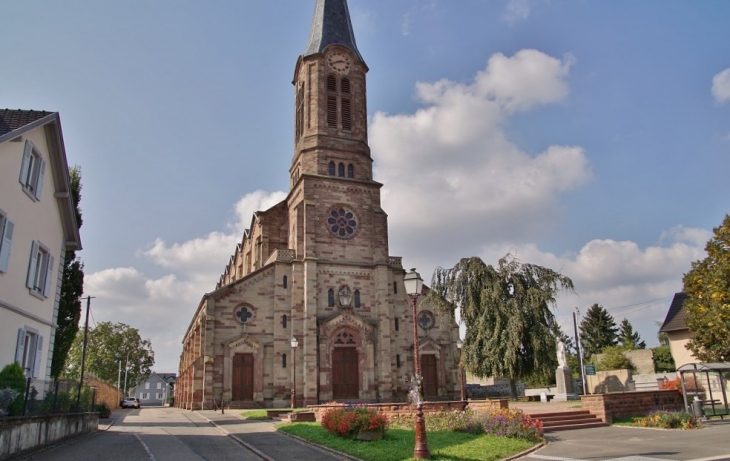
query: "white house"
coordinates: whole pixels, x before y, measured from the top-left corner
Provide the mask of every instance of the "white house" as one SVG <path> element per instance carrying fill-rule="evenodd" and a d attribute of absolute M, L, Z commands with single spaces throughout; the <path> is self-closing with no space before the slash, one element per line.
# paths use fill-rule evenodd
<path fill-rule="evenodd" d="M 69 173 L 59 114 L 54 112 L 0 109 L 0 367 L 15 361 L 21 364 L 27 376 L 42 379 L 49 379 L 61 285 L 63 262 L 66 250 L 81 250 L 81 243 L 70 188 Z"/>

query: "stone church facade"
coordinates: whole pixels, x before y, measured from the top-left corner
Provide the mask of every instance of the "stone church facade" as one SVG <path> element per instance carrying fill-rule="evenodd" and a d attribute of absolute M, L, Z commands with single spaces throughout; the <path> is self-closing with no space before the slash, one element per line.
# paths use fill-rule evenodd
<path fill-rule="evenodd" d="M 220 398 L 233 407 L 289 407 L 293 382 L 298 406 L 334 401 L 386 402 L 405 401 L 413 366 L 413 322 L 410 297 L 405 293 L 402 258 L 389 255 L 387 216 L 380 203 L 381 184 L 372 179 L 372 159 L 367 137 L 366 79 L 367 67 L 356 46 L 346 0 L 317 0 L 307 50 L 297 59 L 294 76 L 295 127 L 294 154 L 290 171 L 290 192 L 284 201 L 254 216 L 213 292 L 203 295 L 184 337 L 175 397 L 176 407 L 209 409 Z M 442 314 L 426 305 L 421 295 L 417 315 L 424 394 L 431 400 L 450 400 L 459 396 L 458 349 L 458 328 L 450 312 Z M 299 345 L 292 348 L 292 337 Z"/>

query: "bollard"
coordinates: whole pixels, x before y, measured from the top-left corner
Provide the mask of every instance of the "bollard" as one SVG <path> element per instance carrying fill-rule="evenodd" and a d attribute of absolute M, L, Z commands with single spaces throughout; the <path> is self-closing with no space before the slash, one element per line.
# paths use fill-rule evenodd
<path fill-rule="evenodd" d="M 695 417 L 699 419 L 704 417 L 703 405 L 703 401 L 698 397 L 700 396 L 695 395 L 692 404 L 693 413 Z"/>

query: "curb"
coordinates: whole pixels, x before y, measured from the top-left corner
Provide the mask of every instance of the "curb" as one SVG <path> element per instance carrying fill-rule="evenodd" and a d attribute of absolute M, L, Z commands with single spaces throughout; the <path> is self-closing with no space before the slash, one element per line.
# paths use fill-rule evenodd
<path fill-rule="evenodd" d="M 503 459 L 500 461 L 512 461 L 523 457 L 545 447 L 547 444 L 546 442 L 542 442 L 524 451 Z"/>
<path fill-rule="evenodd" d="M 236 443 L 240 445 L 244 448 L 252 452 L 263 459 L 267 461 L 275 461 L 275 460 L 251 445 L 234 435 L 229 432 L 224 428 L 208 418 L 197 411 L 193 411 L 197 414 L 220 432 L 225 434 L 226 436 L 230 438 Z M 244 420 L 246 419 L 240 418 L 238 418 Z"/>
<path fill-rule="evenodd" d="M 363 461 L 363 460 L 347 454 L 328 447 L 311 442 L 298 436 L 281 431 L 280 432 L 277 428 L 276 432 L 292 439 L 300 443 L 310 446 L 315 449 L 319 450 L 344 460 L 353 461 Z"/>

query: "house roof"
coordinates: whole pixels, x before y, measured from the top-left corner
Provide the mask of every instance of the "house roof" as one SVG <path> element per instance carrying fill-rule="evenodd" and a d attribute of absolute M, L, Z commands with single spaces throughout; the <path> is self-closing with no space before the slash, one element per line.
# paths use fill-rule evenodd
<path fill-rule="evenodd" d="M 14 109 L 0 109 L 0 144 L 19 138 L 25 133 L 36 128 L 44 127 L 50 158 L 50 163 L 54 184 L 54 195 L 58 203 L 64 235 L 64 242 L 68 250 L 82 250 L 81 240 L 75 213 L 75 207 L 72 200 L 68 166 L 59 113 L 54 112 Z"/>
<path fill-rule="evenodd" d="M 686 311 L 684 308 L 684 303 L 688 297 L 688 295 L 681 292 L 675 294 L 664 322 L 659 331 L 662 332 L 672 332 L 676 331 L 687 330 L 686 321 Z"/>

